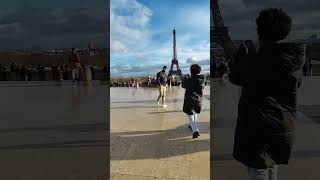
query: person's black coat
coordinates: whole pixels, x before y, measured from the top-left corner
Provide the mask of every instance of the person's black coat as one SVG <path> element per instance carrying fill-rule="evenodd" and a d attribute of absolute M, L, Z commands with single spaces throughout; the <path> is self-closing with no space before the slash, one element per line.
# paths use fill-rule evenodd
<path fill-rule="evenodd" d="M 189 115 L 193 115 L 193 110 L 195 113 L 199 113 L 201 112 L 202 104 L 202 99 L 204 84 L 204 76 L 200 75 L 195 75 L 197 76 L 190 76 L 192 77 L 185 76 L 183 79 L 182 83 L 182 87 L 186 89 L 185 92 L 184 103 L 183 108 L 183 112 Z"/>
<path fill-rule="evenodd" d="M 210 67 L 210 78 L 215 78 L 216 76 L 216 72 L 217 68 L 215 60 L 211 60 Z"/>
<path fill-rule="evenodd" d="M 238 106 L 238 113 L 237 124 L 234 139 L 234 144 L 233 155 L 235 159 L 249 167 L 258 168 L 266 168 L 276 164 L 288 164 L 293 143 L 297 105 L 296 101 L 297 89 L 301 81 L 301 71 L 305 61 L 305 46 L 301 44 L 285 43 L 274 43 L 259 49 L 259 52 L 248 55 L 237 54 L 234 62 L 230 64 L 230 72 L 229 76 L 231 83 L 242 86 L 242 91 Z"/>

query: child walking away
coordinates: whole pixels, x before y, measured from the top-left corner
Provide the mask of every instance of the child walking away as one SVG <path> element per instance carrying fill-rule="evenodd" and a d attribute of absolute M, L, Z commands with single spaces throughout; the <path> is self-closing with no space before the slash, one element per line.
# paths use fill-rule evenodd
<path fill-rule="evenodd" d="M 202 103 L 202 99 L 204 84 L 205 79 L 203 75 L 199 75 L 201 71 L 201 67 L 197 64 L 194 64 L 190 66 L 191 77 L 187 74 L 184 78 L 182 82 L 182 88 L 185 88 L 185 95 L 183 108 L 183 112 L 186 113 L 189 121 L 189 128 L 191 128 L 193 132 L 193 138 L 198 138 L 198 136 L 200 136 L 198 128 L 196 123 L 197 121 L 197 114 L 200 114 L 201 110 Z"/>

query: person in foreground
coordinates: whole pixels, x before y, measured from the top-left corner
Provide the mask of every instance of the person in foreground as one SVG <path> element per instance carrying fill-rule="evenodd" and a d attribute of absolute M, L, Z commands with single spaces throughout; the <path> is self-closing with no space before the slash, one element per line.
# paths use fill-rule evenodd
<path fill-rule="evenodd" d="M 182 82 L 182 88 L 185 88 L 185 95 L 184 99 L 183 112 L 186 113 L 189 120 L 189 127 L 193 132 L 193 138 L 198 138 L 198 136 L 200 136 L 198 128 L 196 123 L 197 121 L 197 116 L 201 111 L 202 103 L 202 99 L 204 84 L 204 76 L 200 75 L 199 75 L 201 71 L 201 67 L 197 64 L 194 64 L 190 66 L 191 77 L 186 75 Z"/>
<path fill-rule="evenodd" d="M 160 99 L 162 99 L 162 105 L 165 106 L 166 106 L 166 99 L 167 83 L 166 66 L 164 66 L 162 70 L 163 71 L 158 72 L 157 75 L 157 81 L 159 88 L 159 95 L 157 99 L 157 104 L 159 107 L 160 103 Z"/>
<path fill-rule="evenodd" d="M 231 83 L 242 87 L 241 95 L 238 106 L 238 116 L 234 139 L 233 155 L 236 160 L 248 167 L 249 176 L 251 180 L 276 180 L 278 176 L 278 165 L 284 165 L 288 164 L 293 144 L 297 103 L 296 94 L 301 82 L 301 71 L 305 61 L 305 44 L 289 43 L 282 42 L 289 35 L 292 25 L 292 19 L 285 12 L 280 9 L 270 8 L 261 11 L 256 20 L 259 43 L 259 50 L 255 51 L 253 43 L 248 42 L 243 42 L 235 56 L 229 64 L 230 68 L 229 79 Z"/>

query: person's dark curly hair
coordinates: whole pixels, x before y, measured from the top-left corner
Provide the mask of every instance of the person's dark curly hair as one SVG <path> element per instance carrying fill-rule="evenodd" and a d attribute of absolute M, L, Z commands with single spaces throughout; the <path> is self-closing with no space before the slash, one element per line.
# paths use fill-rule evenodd
<path fill-rule="evenodd" d="M 285 39 L 289 34 L 291 30 L 292 25 L 292 21 L 291 17 L 286 14 L 282 9 L 273 8 L 269 8 L 269 9 L 262 10 L 256 20 L 257 28 L 257 33 L 259 37 L 260 40 L 267 42 L 276 42 Z"/>
<path fill-rule="evenodd" d="M 195 75 L 200 74 L 201 70 L 201 66 L 200 66 L 197 64 L 192 64 L 190 67 L 190 69 L 191 75 Z"/>

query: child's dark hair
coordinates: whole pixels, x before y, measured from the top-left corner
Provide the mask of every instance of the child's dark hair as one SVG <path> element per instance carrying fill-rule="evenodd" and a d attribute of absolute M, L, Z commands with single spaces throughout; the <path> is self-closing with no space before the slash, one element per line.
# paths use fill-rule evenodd
<path fill-rule="evenodd" d="M 191 75 L 197 75 L 201 72 L 201 68 L 198 64 L 194 64 L 190 66 L 190 69 Z"/>
<path fill-rule="evenodd" d="M 289 34 L 291 30 L 292 25 L 292 21 L 291 17 L 286 14 L 282 9 L 273 8 L 269 8 L 269 9 L 262 10 L 256 20 L 257 28 L 257 33 L 259 37 L 260 40 L 270 42 L 276 42 L 285 39 Z"/>

